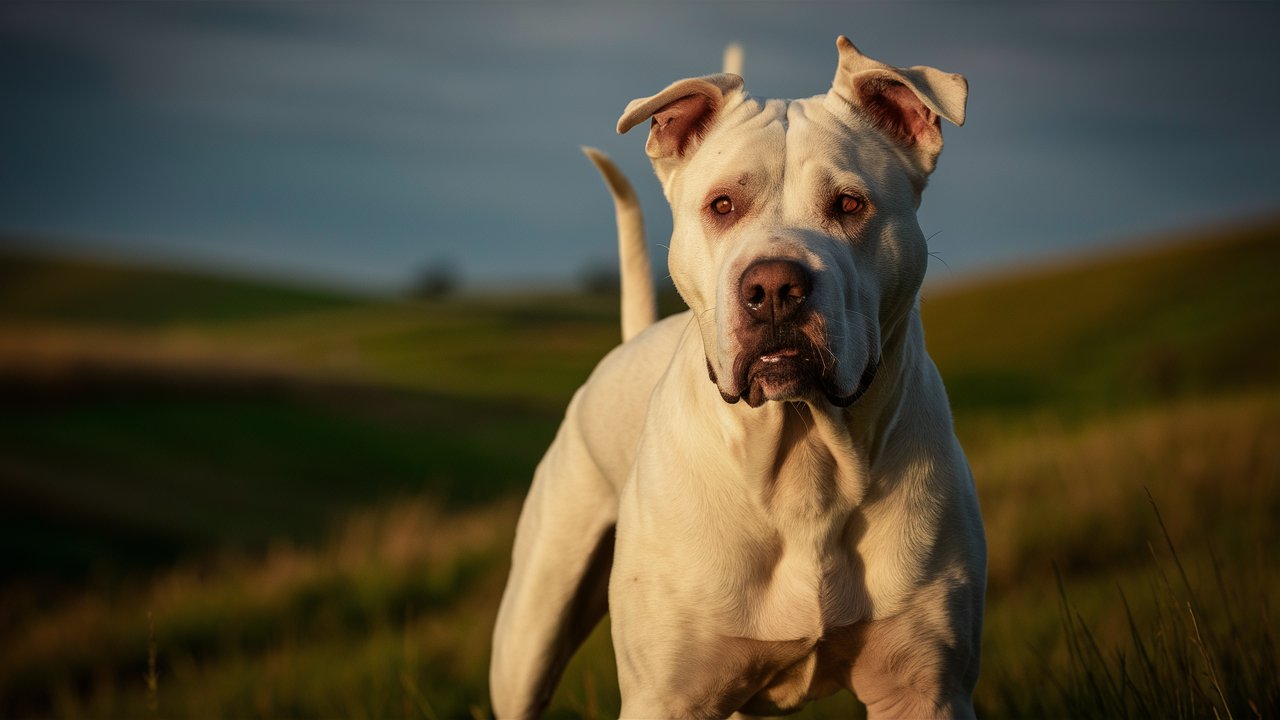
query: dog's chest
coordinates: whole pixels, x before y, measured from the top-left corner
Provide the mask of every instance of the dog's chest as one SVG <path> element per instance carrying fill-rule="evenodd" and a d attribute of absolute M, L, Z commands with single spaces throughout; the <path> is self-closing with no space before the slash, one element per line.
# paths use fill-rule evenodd
<path fill-rule="evenodd" d="M 738 709 L 752 715 L 775 715 L 793 712 L 811 701 L 820 699 L 849 686 L 860 645 L 849 638 L 859 631 L 854 627 L 834 629 L 825 637 L 809 641 L 764 641 L 739 638 L 728 638 L 721 649 L 721 657 L 739 661 L 735 668 L 753 689 Z"/>
<path fill-rule="evenodd" d="M 722 467 L 719 488 L 731 488 L 680 524 L 700 536 L 689 545 L 717 561 L 698 564 L 713 572 L 703 576 L 703 589 L 714 596 L 709 606 L 724 610 L 716 625 L 736 636 L 768 641 L 818 640 L 831 628 L 852 625 L 867 616 L 869 607 L 863 563 L 858 546 L 865 524 L 857 504 L 864 483 L 852 462 L 838 461 L 826 447 L 802 433 L 790 438 L 786 430 L 777 444 L 744 448 L 739 456 L 746 460 L 741 467 Z"/>
<path fill-rule="evenodd" d="M 830 453 L 809 448 L 788 454 L 789 462 L 775 468 L 774 484 L 761 496 L 759 523 L 770 525 L 775 539 L 772 553 L 757 559 L 767 567 L 767 580 L 759 585 L 758 618 L 760 638 L 820 638 L 829 628 L 849 625 L 865 617 L 868 607 L 863 566 L 857 547 L 863 524 L 855 504 L 861 482 L 856 478 L 844 477 Z"/>
<path fill-rule="evenodd" d="M 755 564 L 745 576 L 754 579 L 747 587 L 727 588 L 736 594 L 739 614 L 734 623 L 744 636 L 765 640 L 819 639 L 831 628 L 849 625 L 864 617 L 867 604 L 861 574 L 861 564 L 854 549 L 840 542 L 841 531 L 820 533 L 811 530 L 777 535 L 772 552 L 743 560 Z M 822 537 L 833 533 L 837 538 Z"/>

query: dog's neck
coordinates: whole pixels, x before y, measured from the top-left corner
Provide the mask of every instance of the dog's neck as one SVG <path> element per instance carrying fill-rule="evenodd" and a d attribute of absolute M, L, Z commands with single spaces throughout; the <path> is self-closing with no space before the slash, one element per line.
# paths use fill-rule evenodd
<path fill-rule="evenodd" d="M 813 491 L 804 504 L 831 502 L 836 505 L 860 505 L 892 489 L 880 484 L 898 475 L 889 466 L 901 462 L 902 448 L 917 446 L 919 438 L 902 436 L 913 428 L 919 429 L 922 413 L 931 427 L 944 422 L 950 434 L 950 417 L 948 409 L 932 407 L 924 387 L 938 379 L 925 350 L 922 325 L 917 308 L 913 307 L 895 324 L 885 329 L 878 374 L 864 395 L 849 408 L 839 408 L 825 402 L 769 402 L 758 408 L 750 408 L 744 403 L 726 404 L 714 387 L 706 384 L 698 394 L 701 420 L 716 427 L 708 437 L 720 437 L 741 464 L 736 470 L 746 485 L 767 493 L 777 493 L 777 486 L 790 480 Z M 685 341 L 702 343 L 695 330 Z M 784 467 L 791 478 L 778 477 Z"/>

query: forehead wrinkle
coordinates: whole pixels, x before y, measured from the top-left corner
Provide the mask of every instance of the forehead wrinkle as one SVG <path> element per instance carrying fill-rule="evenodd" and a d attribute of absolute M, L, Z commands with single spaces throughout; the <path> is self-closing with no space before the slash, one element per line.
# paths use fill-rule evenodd
<path fill-rule="evenodd" d="M 777 183 L 780 189 L 785 189 L 787 167 L 789 160 L 789 120 L 791 101 L 785 100 L 781 109 L 780 118 L 783 134 L 782 151 L 782 155 Z"/>
<path fill-rule="evenodd" d="M 750 162 L 736 162 L 731 165 L 740 169 L 733 176 L 734 181 L 744 175 L 750 177 L 749 190 L 764 199 L 780 194 L 785 173 L 787 136 L 787 105 L 789 101 L 770 99 L 762 103 L 760 111 L 756 118 L 759 124 L 756 129 L 758 141 L 744 143 L 739 146 L 739 156 L 746 158 Z"/>
<path fill-rule="evenodd" d="M 848 121 L 838 113 L 834 113 L 819 97 L 793 103 L 792 125 L 795 140 L 813 151 L 806 155 L 800 169 L 806 170 L 815 165 L 820 168 L 821 179 L 833 187 L 857 189 L 867 194 L 873 181 L 886 187 L 898 185 L 893 167 L 896 154 L 890 143 L 878 132 L 872 128 Z"/>
<path fill-rule="evenodd" d="M 829 195 L 837 185 L 834 176 L 841 174 L 844 163 L 840 159 L 842 147 L 839 139 L 819 117 L 814 117 L 814 109 L 821 115 L 824 111 L 822 104 L 807 99 L 791 101 L 788 106 L 787 161 L 788 181 L 796 187 L 785 193 L 786 214 L 796 222 L 812 222 L 825 195 Z M 796 152 L 790 152 L 794 143 Z"/>

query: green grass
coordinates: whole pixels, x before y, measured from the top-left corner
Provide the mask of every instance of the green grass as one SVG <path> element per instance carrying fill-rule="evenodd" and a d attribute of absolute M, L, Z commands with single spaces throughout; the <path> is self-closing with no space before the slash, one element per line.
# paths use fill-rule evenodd
<path fill-rule="evenodd" d="M 136 716 L 146 707 L 147 612 L 154 617 L 160 705 L 166 716 L 401 716 L 423 716 L 409 690 L 396 683 L 403 672 L 441 718 L 486 710 L 485 669 L 488 635 L 505 571 L 516 507 L 511 501 L 472 510 L 445 512 L 431 500 L 402 500 L 377 511 L 357 514 L 318 546 L 278 544 L 265 553 L 237 553 L 187 562 L 144 582 L 83 589 L 52 604 L 10 597 L 8 641 L 0 652 L 0 694 L 13 715 L 54 711 L 59 715 Z M 1280 589 L 1274 574 L 1260 572 L 1277 537 L 1273 524 L 1280 493 L 1264 480 L 1280 470 L 1280 446 L 1268 441 L 1280 430 L 1280 393 L 1187 404 L 1117 416 L 1074 431 L 1044 423 L 1032 430 L 995 436 L 972 460 L 986 481 L 981 494 L 991 545 L 991 582 L 979 707 L 987 716 L 1080 716 L 1079 694 L 1045 704 L 1051 678 L 1071 682 L 1073 640 L 1063 629 L 1054 566 L 1060 567 L 1078 622 L 1094 634 L 1104 658 L 1130 641 L 1122 591 L 1142 632 L 1150 634 L 1167 625 L 1168 604 L 1149 591 L 1155 575 L 1149 543 L 1171 574 L 1159 524 L 1146 502 L 1146 487 L 1158 499 L 1170 537 L 1178 544 L 1193 587 L 1207 599 L 1217 568 L 1237 602 L 1202 602 L 1200 622 L 1222 626 L 1232 608 L 1236 619 L 1234 658 L 1264 668 L 1275 666 L 1275 648 L 1262 642 L 1277 620 L 1264 601 Z M 551 715 L 608 717 L 618 706 L 608 633 L 602 626 L 570 665 Z M 1260 707 L 1275 709 L 1266 676 L 1234 671 L 1232 681 Z M 843 716 L 857 708 L 846 695 L 809 710 L 809 717 Z M 1159 456 L 1172 461 L 1133 472 Z M 1223 486 L 1222 477 L 1254 479 Z M 1055 505 L 1048 511 L 1028 499 Z"/>
<path fill-rule="evenodd" d="M 955 412 L 960 416 L 1022 412 L 1043 408 L 1080 416 L 1171 399 L 1272 385 L 1280 379 L 1280 341 L 1273 329 L 1280 326 L 1280 294 L 1272 275 L 1280 263 L 1280 224 L 1271 223 L 1186 239 L 1181 242 L 995 278 L 967 287 L 925 291 L 922 308 L 929 348 L 946 381 Z"/>
<path fill-rule="evenodd" d="M 482 510 L 442 513 L 433 502 L 405 500 L 388 509 L 351 517 L 318 551 L 279 542 L 261 557 L 235 553 L 169 570 L 148 583 L 86 593 L 49 606 L 32 598 L 10 597 L 11 608 L 24 622 L 8 629 L 8 641 L 0 651 L 0 697 L 5 698 L 6 717 L 27 714 L 142 716 L 150 697 L 139 679 L 153 648 L 157 659 L 158 701 L 165 716 L 287 715 L 321 717 L 352 714 L 382 717 L 399 708 L 403 696 L 398 677 L 403 671 L 428 700 L 452 717 L 483 694 L 485 651 L 462 641 L 487 629 L 504 554 L 510 543 L 515 507 L 511 502 Z"/>
<path fill-rule="evenodd" d="M 551 295 L 409 301 L 361 298 L 105 264 L 0 258 L 0 537 L 0 715 L 7 717 L 468 717 L 487 714 L 487 640 L 507 566 L 517 503 L 571 393 L 618 338 L 615 297 Z M 1280 586 L 1268 563 L 1280 509 L 1280 294 L 1268 277 L 1280 258 L 1280 225 L 1272 224 L 945 289 L 926 289 L 923 307 L 930 350 L 945 378 L 981 495 L 991 554 L 983 675 L 976 696 L 981 715 L 1000 717 L 1274 715 L 1277 711 L 1274 595 Z M 570 665 L 552 708 L 552 717 L 607 717 L 617 713 L 618 699 L 608 628 L 601 626 Z M 809 708 L 804 717 L 857 717 L 862 709 L 846 694 Z M 1164 530 L 1146 500 L 1148 490 L 1158 503 Z M 1168 532 L 1186 581 L 1164 542 Z"/>
<path fill-rule="evenodd" d="M 1046 667 L 1045 672 L 1055 692 L 1033 700 L 1037 715 L 1047 715 L 1062 707 L 1072 716 L 1190 718 L 1260 717 L 1280 706 L 1278 639 L 1268 600 L 1273 591 L 1267 581 L 1249 583 L 1243 594 L 1237 583 L 1247 576 L 1237 567 L 1225 567 L 1216 556 L 1210 560 L 1215 582 L 1208 590 L 1193 583 L 1154 500 L 1150 499 L 1168 551 L 1168 561 L 1162 562 L 1153 550 L 1159 575 L 1148 580 L 1154 610 L 1139 622 L 1125 593 L 1119 593 L 1130 633 L 1124 646 L 1108 648 L 1101 645 L 1083 617 L 1074 609 L 1060 578 L 1059 591 L 1070 664 L 1065 674 Z"/>
<path fill-rule="evenodd" d="M 260 316 L 339 308 L 359 304 L 364 300 L 325 290 L 299 288 L 158 268 L 143 268 L 105 262 L 9 255 L 0 259 L 0 318 L 148 327 L 179 322 L 219 322 Z"/>
<path fill-rule="evenodd" d="M 313 541 L 354 507 L 397 496 L 428 493 L 448 507 L 472 506 L 525 488 L 533 465 L 553 434 L 557 417 L 534 410 L 414 392 L 300 385 L 265 389 L 224 384 L 217 387 L 153 388 L 103 383 L 55 403 L 16 402 L 0 405 L 0 552 L 9 558 L 3 577 L 81 573 L 171 563 L 189 552 L 229 546 L 258 548 L 277 536 Z"/>
<path fill-rule="evenodd" d="M 1165 532 L 1147 500 L 1148 491 L 1158 504 L 1165 526 L 1198 588 L 1212 589 L 1220 572 L 1237 594 L 1234 610 L 1252 638 L 1266 635 L 1277 619 L 1264 600 L 1280 589 L 1280 578 L 1260 571 L 1278 535 L 1272 521 L 1280 507 L 1280 495 L 1274 481 L 1280 474 L 1280 447 L 1268 439 L 1280 432 L 1280 393 L 1273 391 L 1217 399 L 1185 401 L 1112 418 L 1097 418 L 1079 429 L 1042 421 L 1029 432 L 997 438 L 971 458 L 980 489 L 990 548 L 989 601 L 984 649 L 984 679 L 978 694 L 990 714 L 1005 716 L 1058 716 L 1081 716 L 1076 703 L 1040 706 L 1051 677 L 1067 682 L 1073 669 L 1054 571 L 1060 571 L 1073 604 L 1106 653 L 1124 649 L 1130 633 L 1121 598 L 1128 596 L 1144 629 L 1160 626 L 1152 583 L 1160 571 L 1172 572 L 1164 545 Z M 1260 643 L 1243 642 L 1240 657 L 1264 658 L 1275 651 Z M 1226 618 L 1227 604 L 1215 603 L 1202 621 L 1219 622 Z"/>

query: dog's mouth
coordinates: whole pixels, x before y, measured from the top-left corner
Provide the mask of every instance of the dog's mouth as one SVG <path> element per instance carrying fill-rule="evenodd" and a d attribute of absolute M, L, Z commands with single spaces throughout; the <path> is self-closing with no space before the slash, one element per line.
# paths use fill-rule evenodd
<path fill-rule="evenodd" d="M 723 399 L 730 404 L 743 400 L 752 408 L 759 407 L 769 400 L 804 400 L 819 394 L 836 407 L 849 407 L 863 395 L 874 379 L 879 364 L 877 358 L 870 358 L 854 391 L 847 394 L 840 392 L 833 376 L 837 361 L 828 349 L 817 346 L 805 337 L 806 341 L 772 347 L 762 351 L 744 352 L 736 359 L 734 369 L 740 394 L 733 395 L 720 391 Z"/>

